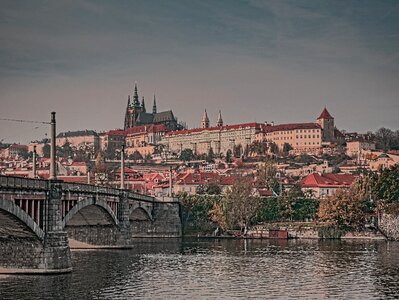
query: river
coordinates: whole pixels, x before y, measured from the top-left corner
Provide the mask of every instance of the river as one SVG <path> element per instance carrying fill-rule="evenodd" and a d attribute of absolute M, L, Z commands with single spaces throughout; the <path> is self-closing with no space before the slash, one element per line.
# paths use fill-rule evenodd
<path fill-rule="evenodd" d="M 399 297 L 399 242 L 350 241 L 284 240 L 180 239 L 160 240 L 139 240 L 134 249 L 120 250 L 72 251 L 73 272 L 69 274 L 40 276 L 16 275 L 0 277 L 0 299 L 6 299 L 300 299 L 393 299 Z"/>

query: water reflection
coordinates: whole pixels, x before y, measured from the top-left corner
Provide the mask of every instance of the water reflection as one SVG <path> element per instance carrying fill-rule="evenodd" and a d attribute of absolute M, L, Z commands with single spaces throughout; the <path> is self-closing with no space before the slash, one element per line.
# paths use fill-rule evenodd
<path fill-rule="evenodd" d="M 200 239 L 183 240 L 177 239 L 143 239 L 136 242 L 134 249 L 124 250 L 77 251 L 72 253 L 74 273 L 58 276 L 12 276 L 0 280 L 1 299 L 125 299 L 130 298 L 163 299 L 167 298 L 186 299 L 204 298 L 209 299 L 259 298 L 312 299 L 369 299 L 394 298 L 399 296 L 399 243 L 353 241 L 277 240 L 234 240 Z"/>

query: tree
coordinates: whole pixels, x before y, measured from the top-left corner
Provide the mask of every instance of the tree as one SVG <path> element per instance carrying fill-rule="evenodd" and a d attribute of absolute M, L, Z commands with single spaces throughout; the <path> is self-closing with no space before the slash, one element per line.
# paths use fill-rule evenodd
<path fill-rule="evenodd" d="M 276 143 L 272 142 L 270 144 L 270 149 L 271 153 L 276 154 L 278 153 L 278 147 Z"/>
<path fill-rule="evenodd" d="M 345 229 L 350 228 L 356 228 L 363 224 L 365 220 L 365 212 L 364 214 L 362 199 L 355 194 L 352 189 L 339 189 L 334 194 L 329 196 L 324 199 L 320 200 L 319 215 L 320 220 L 328 222 L 338 226 Z"/>
<path fill-rule="evenodd" d="M 277 197 L 268 197 L 266 198 L 262 198 L 260 201 L 260 207 L 258 212 L 257 221 L 260 222 L 269 222 L 280 221 L 281 219 L 281 210 L 280 203 Z"/>
<path fill-rule="evenodd" d="M 225 162 L 227 163 L 231 163 L 232 161 L 232 152 L 229 148 L 226 153 Z"/>
<path fill-rule="evenodd" d="M 220 203 L 214 202 L 212 209 L 208 212 L 208 215 L 214 223 L 218 224 L 218 227 L 221 228 L 222 231 L 226 231 L 228 227 L 226 214 L 225 212 L 225 208 L 223 207 L 223 203 Z"/>
<path fill-rule="evenodd" d="M 293 149 L 291 145 L 288 143 L 284 143 L 282 151 L 284 155 L 288 155 L 289 154 L 289 150 L 290 151 Z"/>
<path fill-rule="evenodd" d="M 207 158 L 206 156 L 206 161 L 209 163 L 214 162 L 215 155 L 214 154 L 212 147 L 210 147 L 208 151 Z"/>
<path fill-rule="evenodd" d="M 209 183 L 205 186 L 205 190 L 207 194 L 212 195 L 219 195 L 221 194 L 221 190 L 220 186 L 216 183 Z"/>
<path fill-rule="evenodd" d="M 179 158 L 182 161 L 189 161 L 193 160 L 194 156 L 192 149 L 185 148 L 187 149 L 182 150 Z"/>
<path fill-rule="evenodd" d="M 138 160 L 142 160 L 143 158 L 143 157 L 140 152 L 139 153 L 136 149 L 129 157 L 131 159 L 136 161 Z"/>
<path fill-rule="evenodd" d="M 47 142 L 43 147 L 43 157 L 46 158 L 50 158 L 51 147 L 50 146 Z"/>
<path fill-rule="evenodd" d="M 261 142 L 254 140 L 249 146 L 249 155 L 257 154 L 258 155 L 265 155 L 268 149 L 267 142 L 265 141 L 261 141 Z"/>
<path fill-rule="evenodd" d="M 394 132 L 390 129 L 382 127 L 376 131 L 375 136 L 376 140 L 377 148 L 381 149 L 385 151 L 389 150 L 392 145 L 394 144 L 395 136 Z"/>
<path fill-rule="evenodd" d="M 152 155 L 149 153 L 147 153 L 144 158 L 146 162 L 147 161 L 150 161 L 152 159 Z"/>
<path fill-rule="evenodd" d="M 276 177 L 277 171 L 274 165 L 274 161 L 273 160 L 268 158 L 264 163 L 258 167 L 257 174 L 257 178 L 256 183 L 258 188 L 266 188 L 275 192 L 275 193 L 279 193 L 279 183 L 277 178 Z"/>
<path fill-rule="evenodd" d="M 242 145 L 240 144 L 236 145 L 234 145 L 233 150 L 234 157 L 239 158 L 241 157 L 242 151 Z"/>
<path fill-rule="evenodd" d="M 373 187 L 373 196 L 379 200 L 380 208 L 384 211 L 390 213 L 394 213 L 399 214 L 399 165 L 395 165 L 390 168 L 387 168 L 381 171 L 380 175 L 376 178 Z"/>
<path fill-rule="evenodd" d="M 208 183 L 204 185 L 199 185 L 196 190 L 196 194 L 202 194 L 215 195 L 219 195 L 221 194 L 221 190 L 220 186 L 216 183 Z"/>
<path fill-rule="evenodd" d="M 231 227 L 239 226 L 242 232 L 246 235 L 248 227 L 255 216 L 259 208 L 260 200 L 254 193 L 254 191 L 252 183 L 252 179 L 248 177 L 244 177 L 237 180 L 233 185 L 231 189 L 226 194 L 224 199 L 225 201 L 226 214 L 228 223 Z"/>

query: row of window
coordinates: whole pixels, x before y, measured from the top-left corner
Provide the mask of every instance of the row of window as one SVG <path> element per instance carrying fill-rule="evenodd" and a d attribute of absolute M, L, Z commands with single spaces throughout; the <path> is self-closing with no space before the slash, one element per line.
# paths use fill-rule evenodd
<path fill-rule="evenodd" d="M 296 135 L 296 139 L 309 138 L 317 138 L 321 137 L 317 134 L 318 135 L 302 135 L 304 136 L 300 135 Z M 294 138 L 291 136 L 289 137 L 276 137 L 275 140 L 291 140 Z"/>

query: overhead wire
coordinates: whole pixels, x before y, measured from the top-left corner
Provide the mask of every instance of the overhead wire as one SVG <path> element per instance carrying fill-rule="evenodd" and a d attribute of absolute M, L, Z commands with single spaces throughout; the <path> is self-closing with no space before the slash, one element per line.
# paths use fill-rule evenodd
<path fill-rule="evenodd" d="M 0 121 L 9 121 L 13 122 L 28 123 L 46 124 L 51 124 L 51 122 L 37 121 L 30 120 L 16 119 L 4 118 L 0 118 Z"/>

